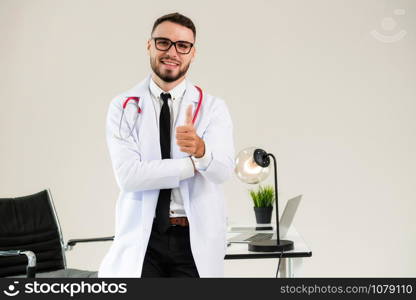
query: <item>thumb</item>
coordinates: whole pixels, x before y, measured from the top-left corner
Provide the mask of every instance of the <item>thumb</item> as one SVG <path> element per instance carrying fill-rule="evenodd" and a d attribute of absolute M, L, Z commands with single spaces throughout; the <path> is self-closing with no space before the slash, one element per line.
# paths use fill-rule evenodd
<path fill-rule="evenodd" d="M 186 114 L 186 120 L 185 125 L 193 125 L 192 122 L 193 117 L 192 114 L 193 106 L 194 105 L 190 104 L 187 109 Z"/>

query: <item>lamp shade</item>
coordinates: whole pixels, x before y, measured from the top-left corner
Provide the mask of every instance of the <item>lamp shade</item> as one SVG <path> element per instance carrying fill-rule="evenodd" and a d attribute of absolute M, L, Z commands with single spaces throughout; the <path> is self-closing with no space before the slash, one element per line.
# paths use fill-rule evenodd
<path fill-rule="evenodd" d="M 251 184 L 256 184 L 261 182 L 267 178 L 270 172 L 270 166 L 266 167 L 262 167 L 257 164 L 254 159 L 254 153 L 257 147 L 249 147 L 240 151 L 236 157 L 235 164 L 235 173 L 240 180 L 246 183 Z"/>

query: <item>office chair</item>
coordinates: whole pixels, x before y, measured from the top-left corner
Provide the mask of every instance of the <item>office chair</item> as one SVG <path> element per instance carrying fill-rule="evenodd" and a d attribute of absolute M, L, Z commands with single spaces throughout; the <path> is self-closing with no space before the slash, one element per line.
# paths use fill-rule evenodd
<path fill-rule="evenodd" d="M 109 237 L 82 239 L 70 239 L 65 247 L 61 229 L 51 194 L 49 189 L 48 189 L 32 195 L 14 198 L 0 198 L 0 277 L 26 277 L 30 278 L 39 277 L 47 278 L 54 277 L 97 277 L 97 272 L 73 269 L 68 269 L 66 265 L 65 251 L 70 250 L 78 243 L 105 241 L 112 241 L 115 236 Z"/>

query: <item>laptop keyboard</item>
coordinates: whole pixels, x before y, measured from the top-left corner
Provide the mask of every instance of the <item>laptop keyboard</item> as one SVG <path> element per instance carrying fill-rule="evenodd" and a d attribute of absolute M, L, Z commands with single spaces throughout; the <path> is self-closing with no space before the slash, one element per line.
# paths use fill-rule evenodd
<path fill-rule="evenodd" d="M 272 238 L 273 234 L 274 233 L 258 233 L 244 240 L 247 241 L 259 241 L 270 240 Z"/>

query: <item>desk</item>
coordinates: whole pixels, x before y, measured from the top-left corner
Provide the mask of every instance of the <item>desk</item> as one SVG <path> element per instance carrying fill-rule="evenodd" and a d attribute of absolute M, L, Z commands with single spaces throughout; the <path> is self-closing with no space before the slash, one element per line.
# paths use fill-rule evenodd
<path fill-rule="evenodd" d="M 312 256 L 312 251 L 309 249 L 304 241 L 293 226 L 289 230 L 287 236 L 282 239 L 292 240 L 294 243 L 294 249 L 283 253 L 279 273 L 279 277 L 284 278 L 288 277 L 291 278 L 295 277 L 295 274 L 298 273 L 301 267 L 303 258 Z M 241 243 L 231 243 L 231 245 L 227 247 L 225 259 L 250 259 L 273 258 L 279 258 L 282 252 L 254 252 L 248 251 L 248 245 Z M 241 233 L 242 232 L 231 231 L 227 231 L 227 239 L 232 237 Z M 269 233 L 273 231 L 257 231 L 260 232 Z M 277 264 L 276 269 L 277 271 Z"/>

